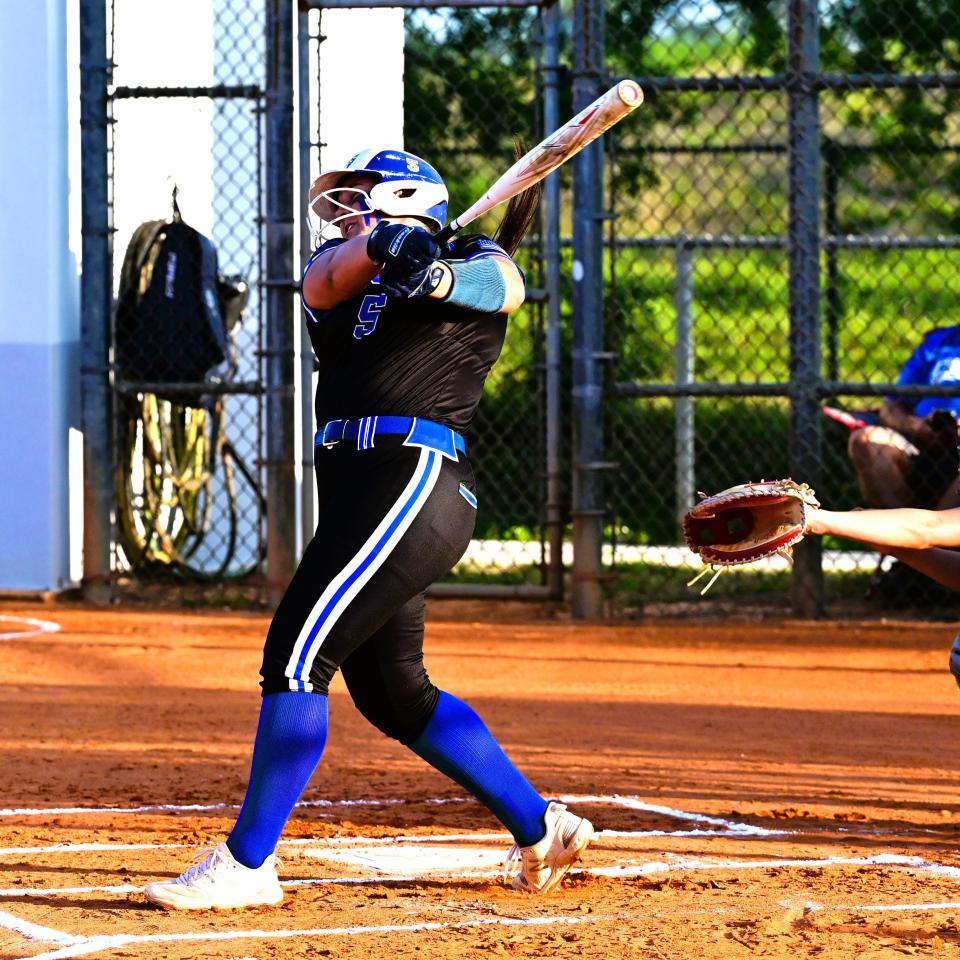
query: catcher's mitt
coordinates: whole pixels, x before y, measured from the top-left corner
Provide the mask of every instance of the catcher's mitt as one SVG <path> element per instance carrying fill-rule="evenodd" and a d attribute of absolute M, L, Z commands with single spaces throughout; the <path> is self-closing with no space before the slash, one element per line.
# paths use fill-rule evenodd
<path fill-rule="evenodd" d="M 812 489 L 808 485 L 785 479 L 741 484 L 703 499 L 685 512 L 682 519 L 683 534 L 690 549 L 702 558 L 709 568 L 719 568 L 702 592 L 706 592 L 725 567 L 746 564 L 777 554 L 790 559 L 792 547 L 802 539 L 805 533 L 807 508 L 820 506 Z M 691 581 L 690 585 L 706 573 L 706 569 Z"/>

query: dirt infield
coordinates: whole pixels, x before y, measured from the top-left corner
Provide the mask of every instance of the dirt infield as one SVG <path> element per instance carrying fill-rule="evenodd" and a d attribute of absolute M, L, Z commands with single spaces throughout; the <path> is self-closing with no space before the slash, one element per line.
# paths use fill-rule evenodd
<path fill-rule="evenodd" d="M 194 852 L 225 837 L 242 798 L 259 704 L 256 677 L 267 618 L 262 614 L 83 609 L 64 605 L 0 605 L 3 796 L 0 824 L 0 958 L 447 958 L 532 957 L 667 958 L 960 956 L 960 756 L 954 745 L 960 694 L 946 666 L 954 626 L 948 623 L 672 622 L 586 626 L 507 613 L 494 622 L 483 607 L 432 603 L 426 643 L 432 678 L 474 705 L 535 785 L 591 817 L 601 834 L 556 895 L 535 900 L 502 887 L 499 868 L 510 842 L 490 814 L 412 754 L 365 725 L 338 682 L 332 693 L 329 749 L 279 847 L 286 901 L 278 908 L 204 915 L 170 914 L 145 904 L 143 884 L 180 873 Z"/>

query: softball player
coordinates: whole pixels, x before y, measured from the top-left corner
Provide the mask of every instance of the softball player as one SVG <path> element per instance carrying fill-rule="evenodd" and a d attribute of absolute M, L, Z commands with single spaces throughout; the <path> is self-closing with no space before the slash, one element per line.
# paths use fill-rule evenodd
<path fill-rule="evenodd" d="M 395 738 L 483 802 L 516 839 L 508 860 L 520 864 L 511 884 L 518 890 L 541 894 L 552 890 L 593 838 L 592 824 L 539 795 L 501 749 L 478 715 L 466 703 L 432 685 L 423 664 L 424 590 L 450 570 L 466 549 L 475 524 L 477 494 L 463 433 L 473 419 L 486 376 L 501 351 L 509 314 L 524 301 L 524 278 L 502 245 L 481 235 L 458 238 L 443 250 L 430 237 L 446 220 L 447 190 L 437 171 L 422 159 L 399 149 L 363 150 L 342 168 L 322 173 L 310 190 L 310 207 L 323 227 L 302 279 L 302 295 L 319 370 L 315 464 L 319 495 L 318 528 L 269 627 L 261 671 L 262 702 L 247 793 L 237 822 L 226 841 L 175 880 L 147 885 L 146 898 L 171 909 L 208 909 L 278 903 L 282 898 L 273 855 L 285 823 L 320 760 L 326 739 L 328 685 L 339 668 L 358 710 L 387 736 Z M 523 232 L 513 221 L 511 251 Z M 323 240 L 332 225 L 341 235 Z"/>
<path fill-rule="evenodd" d="M 848 449 L 866 504 L 878 508 L 909 506 L 942 510 L 958 506 L 957 419 L 960 415 L 960 397 L 917 397 L 891 396 L 886 398 L 878 413 L 878 423 L 865 425 L 850 434 Z M 960 325 L 929 330 L 901 370 L 897 383 L 905 385 L 954 385 L 960 381 Z"/>

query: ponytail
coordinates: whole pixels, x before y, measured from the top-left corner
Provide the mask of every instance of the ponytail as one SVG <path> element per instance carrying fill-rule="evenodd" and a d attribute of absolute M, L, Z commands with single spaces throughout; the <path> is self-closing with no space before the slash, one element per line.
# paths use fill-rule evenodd
<path fill-rule="evenodd" d="M 504 216 L 499 225 L 493 238 L 511 257 L 518 247 L 536 215 L 542 192 L 542 181 L 540 181 L 509 200 Z M 521 139 L 517 138 L 514 145 L 515 160 L 519 160 L 527 151 L 526 145 Z"/>

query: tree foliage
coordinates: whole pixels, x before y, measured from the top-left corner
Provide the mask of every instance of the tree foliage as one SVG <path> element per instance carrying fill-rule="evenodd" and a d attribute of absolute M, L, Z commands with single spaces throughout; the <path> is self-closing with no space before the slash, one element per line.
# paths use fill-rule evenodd
<path fill-rule="evenodd" d="M 444 11 L 416 10 L 407 15 L 405 119 L 408 146 L 434 159 L 449 177 L 454 206 L 472 201 L 510 156 L 514 137 L 540 139 L 538 64 L 542 52 L 539 17 L 532 8 L 451 8 Z M 944 84 L 934 91 L 907 84 L 893 90 L 823 92 L 825 146 L 848 190 L 864 195 L 896 189 L 905 203 L 926 204 L 931 228 L 954 231 L 960 228 L 960 210 L 955 200 L 960 181 L 960 156 L 943 148 L 957 135 L 957 87 Z M 786 0 L 719 0 L 711 4 L 670 0 L 606 0 L 606 78 L 727 76 L 783 73 L 787 67 Z M 960 11 L 955 0 L 823 0 L 820 10 L 821 69 L 833 74 L 956 74 L 960 57 Z M 628 128 L 618 132 L 618 187 L 636 191 L 657 184 L 658 170 L 644 150 L 654 131 L 685 130 L 688 142 L 708 145 L 735 132 L 710 113 L 711 95 L 648 92 L 645 106 Z M 895 202 L 879 208 L 869 203 L 851 206 L 844 230 L 896 225 L 903 211 Z M 561 63 L 572 63 L 573 0 L 561 0 Z M 918 187 L 930 179 L 931 163 L 948 198 L 927 198 Z M 560 85 L 560 116 L 569 116 L 572 109 L 569 75 Z"/>

